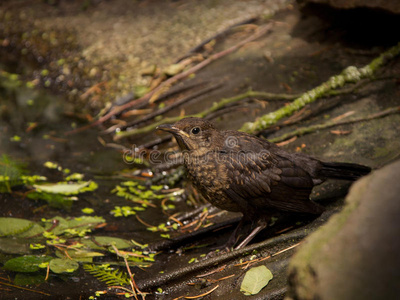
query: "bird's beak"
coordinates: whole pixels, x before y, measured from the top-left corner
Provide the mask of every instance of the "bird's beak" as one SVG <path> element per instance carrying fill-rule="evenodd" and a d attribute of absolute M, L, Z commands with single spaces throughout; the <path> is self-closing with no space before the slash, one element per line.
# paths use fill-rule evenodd
<path fill-rule="evenodd" d="M 159 130 L 165 131 L 171 133 L 176 136 L 182 136 L 189 137 L 189 135 L 185 132 L 174 126 L 169 124 L 163 124 L 158 126 L 157 125 L 156 129 Z"/>

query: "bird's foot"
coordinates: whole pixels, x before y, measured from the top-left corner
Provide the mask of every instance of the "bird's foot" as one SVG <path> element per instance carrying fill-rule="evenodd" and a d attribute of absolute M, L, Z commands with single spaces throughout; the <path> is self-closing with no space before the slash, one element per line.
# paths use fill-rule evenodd
<path fill-rule="evenodd" d="M 263 219 L 259 219 L 256 224 L 256 228 L 255 226 L 250 233 L 245 239 L 240 242 L 240 244 L 235 247 L 234 250 L 236 250 L 240 249 L 244 247 L 249 243 L 250 243 L 253 238 L 261 231 L 266 228 L 269 220 L 269 218 L 261 218 Z"/>

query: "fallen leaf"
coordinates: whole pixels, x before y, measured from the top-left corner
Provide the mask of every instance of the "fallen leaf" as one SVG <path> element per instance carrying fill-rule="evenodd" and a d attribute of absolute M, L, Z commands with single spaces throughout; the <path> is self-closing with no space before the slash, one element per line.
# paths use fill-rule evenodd
<path fill-rule="evenodd" d="M 262 288 L 264 288 L 269 282 L 273 277 L 273 275 L 269 269 L 266 266 L 262 265 L 260 266 L 251 268 L 249 271 L 247 271 L 243 279 L 240 289 L 240 291 L 246 295 L 254 295 L 260 292 Z"/>
<path fill-rule="evenodd" d="M 59 258 L 55 258 L 50 261 L 49 266 L 51 271 L 57 274 L 64 273 L 71 273 L 75 271 L 79 268 L 79 263 L 73 260 L 69 259 Z"/>

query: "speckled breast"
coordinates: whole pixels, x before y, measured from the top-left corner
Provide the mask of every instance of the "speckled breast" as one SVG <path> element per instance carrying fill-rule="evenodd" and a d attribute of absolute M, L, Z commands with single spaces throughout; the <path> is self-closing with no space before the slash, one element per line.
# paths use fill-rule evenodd
<path fill-rule="evenodd" d="M 213 205 L 221 209 L 237 212 L 241 209 L 230 199 L 226 195 L 225 190 L 228 189 L 231 183 L 231 179 L 227 175 L 224 164 L 211 153 L 207 153 L 206 155 L 199 156 L 189 155 L 187 152 L 184 156 L 184 162 L 189 178 L 197 190 Z"/>

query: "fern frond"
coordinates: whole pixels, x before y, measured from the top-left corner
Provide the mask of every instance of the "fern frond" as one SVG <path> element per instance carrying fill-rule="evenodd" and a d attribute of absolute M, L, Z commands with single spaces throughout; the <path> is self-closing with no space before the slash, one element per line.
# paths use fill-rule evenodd
<path fill-rule="evenodd" d="M 108 264 L 98 265 L 88 264 L 84 264 L 83 267 L 87 272 L 94 276 L 99 280 L 106 283 L 108 286 L 112 286 L 116 285 L 121 286 L 128 285 L 129 283 L 129 278 L 127 274 L 117 269 L 113 270 L 114 269 L 110 268 Z"/>

